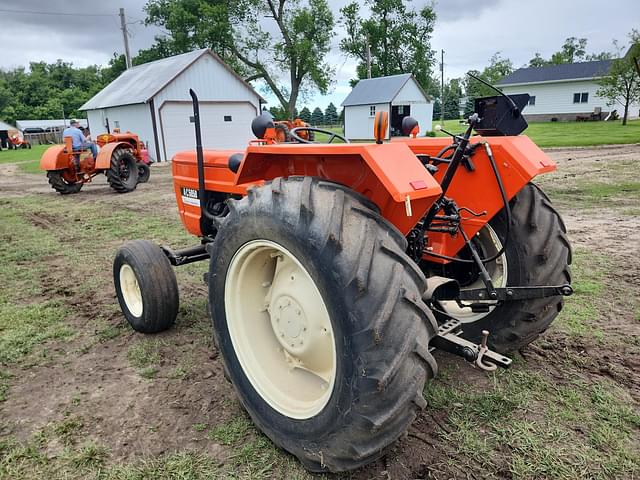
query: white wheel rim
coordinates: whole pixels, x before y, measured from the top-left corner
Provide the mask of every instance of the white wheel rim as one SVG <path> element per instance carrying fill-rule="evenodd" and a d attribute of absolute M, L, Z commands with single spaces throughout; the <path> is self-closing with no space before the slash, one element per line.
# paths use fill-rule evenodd
<path fill-rule="evenodd" d="M 142 296 L 138 281 L 132 268 L 127 264 L 123 264 L 120 269 L 119 276 L 121 292 L 126 305 L 131 314 L 136 317 L 141 317 L 143 310 L 143 303 Z"/>
<path fill-rule="evenodd" d="M 314 281 L 299 260 L 289 250 L 274 242 L 263 239 L 245 243 L 235 254 L 227 270 L 224 298 L 227 324 L 233 347 L 243 371 L 261 398 L 282 415 L 296 419 L 306 419 L 317 415 L 327 404 L 333 390 L 336 374 L 336 353 L 334 333 L 325 303 Z"/>
<path fill-rule="evenodd" d="M 488 312 L 473 312 L 470 307 L 461 307 L 454 301 L 443 301 L 439 302 L 445 312 L 464 323 L 473 323 L 483 318 L 492 312 L 495 308 L 497 302 L 492 300 L 478 301 L 475 303 L 485 303 L 490 306 Z M 506 253 L 503 252 L 496 260 L 485 265 L 495 288 L 505 288 L 507 284 L 508 267 L 507 262 Z M 487 258 L 495 255 L 502 247 L 502 243 L 496 233 L 491 226 L 487 224 L 476 234 L 478 240 L 485 248 L 484 256 L 481 251 L 479 256 Z M 467 289 L 483 288 L 484 284 L 479 277 L 475 282 L 462 288 Z"/>

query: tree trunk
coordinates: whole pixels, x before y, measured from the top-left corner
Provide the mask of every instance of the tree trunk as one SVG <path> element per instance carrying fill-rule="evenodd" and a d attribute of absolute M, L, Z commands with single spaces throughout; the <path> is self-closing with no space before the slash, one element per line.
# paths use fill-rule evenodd
<path fill-rule="evenodd" d="M 629 105 L 629 97 L 628 96 L 626 100 L 625 101 L 624 112 L 622 124 L 624 126 L 628 125 L 627 124 L 627 120 Z"/>

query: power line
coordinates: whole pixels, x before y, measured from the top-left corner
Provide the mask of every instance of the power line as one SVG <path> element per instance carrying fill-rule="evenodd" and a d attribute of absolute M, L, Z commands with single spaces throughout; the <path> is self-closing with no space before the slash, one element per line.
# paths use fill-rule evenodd
<path fill-rule="evenodd" d="M 0 9 L 0 12 L 5 13 L 29 14 L 38 15 L 43 15 L 66 16 L 90 16 L 94 17 L 117 16 L 117 14 L 97 13 L 82 13 L 60 12 L 55 12 L 33 11 L 20 10 L 4 9 Z"/>

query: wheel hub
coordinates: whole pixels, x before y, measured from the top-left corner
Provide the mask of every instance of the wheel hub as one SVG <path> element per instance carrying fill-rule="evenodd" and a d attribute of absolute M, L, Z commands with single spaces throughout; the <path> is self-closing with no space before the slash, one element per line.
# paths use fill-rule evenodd
<path fill-rule="evenodd" d="M 283 247 L 269 240 L 255 240 L 244 245 L 237 251 L 228 268 L 225 289 L 226 318 L 233 347 L 244 372 L 261 397 L 275 409 L 286 416 L 299 419 L 308 418 L 322 410 L 329 400 L 336 377 L 336 349 L 332 324 L 324 301 L 311 275 L 295 256 Z"/>
<path fill-rule="evenodd" d="M 303 308 L 298 301 L 287 295 L 281 295 L 273 304 L 270 313 L 273 328 L 280 343 L 287 349 L 294 348 L 298 345 L 303 345 L 304 341 L 304 332 L 307 330 L 306 325 L 307 323 Z"/>

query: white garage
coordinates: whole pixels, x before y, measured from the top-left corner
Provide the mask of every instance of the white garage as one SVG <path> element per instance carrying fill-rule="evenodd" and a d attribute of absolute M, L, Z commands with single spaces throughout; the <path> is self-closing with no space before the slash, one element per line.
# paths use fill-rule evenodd
<path fill-rule="evenodd" d="M 234 72 L 214 53 L 207 48 L 133 67 L 126 71 L 81 107 L 87 114 L 88 122 L 93 136 L 116 129 L 137 133 L 148 146 L 149 153 L 154 161 L 168 161 L 179 151 L 195 148 L 194 125 L 189 121 L 193 113 L 189 89 L 193 89 L 199 95 L 203 142 L 204 148 L 230 149 L 243 149 L 252 137 L 250 125 L 253 118 L 259 114 L 264 100 L 254 89 Z"/>
<path fill-rule="evenodd" d="M 253 136 L 251 130 L 247 127 L 256 116 L 255 106 L 249 102 L 200 102 L 200 117 L 203 136 L 203 144 L 208 147 L 227 149 L 243 148 Z M 166 152 L 166 158 L 171 158 L 180 150 L 194 149 L 194 134 L 193 125 L 189 122 L 192 114 L 192 103 L 171 101 L 164 103 L 160 110 L 160 120 L 162 141 Z"/>

